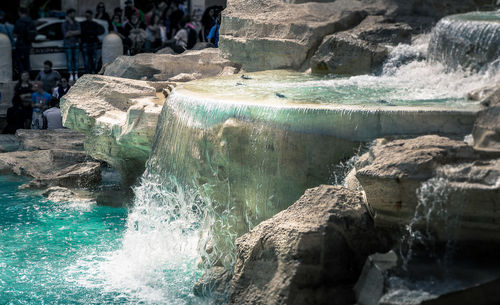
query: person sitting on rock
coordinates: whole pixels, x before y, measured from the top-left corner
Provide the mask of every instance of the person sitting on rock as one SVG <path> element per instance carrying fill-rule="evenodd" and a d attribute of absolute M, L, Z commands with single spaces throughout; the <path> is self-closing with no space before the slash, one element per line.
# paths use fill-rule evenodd
<path fill-rule="evenodd" d="M 33 109 L 31 129 L 43 129 L 43 123 L 42 114 L 44 110 L 48 108 L 49 102 L 52 98 L 51 95 L 44 90 L 41 82 L 35 82 L 34 87 L 35 92 L 32 95 L 32 105 Z"/>
<path fill-rule="evenodd" d="M 43 114 L 43 128 L 46 129 L 50 130 L 63 128 L 62 121 L 62 117 L 60 109 L 58 106 L 58 104 L 57 100 L 53 99 L 48 103 L 50 108 L 44 111 Z"/>
<path fill-rule="evenodd" d="M 44 62 L 44 69 L 38 73 L 38 74 L 35 79 L 35 81 L 41 81 L 42 83 L 43 89 L 47 92 L 52 92 L 53 88 L 55 88 L 57 84 L 57 82 L 61 79 L 61 75 L 56 71 L 52 69 L 53 65 L 51 61 L 48 60 Z"/>

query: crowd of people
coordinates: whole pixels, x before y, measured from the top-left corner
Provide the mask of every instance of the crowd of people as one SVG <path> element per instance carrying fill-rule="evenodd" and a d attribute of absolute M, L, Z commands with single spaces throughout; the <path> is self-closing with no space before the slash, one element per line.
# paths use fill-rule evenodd
<path fill-rule="evenodd" d="M 70 88 L 67 78 L 63 77 L 56 71 L 52 69 L 52 62 L 46 61 L 44 64 L 44 70 L 40 71 L 33 82 L 30 79 L 29 73 L 25 70 L 22 74 L 14 89 L 14 97 L 12 101 L 12 106 L 7 111 L 7 126 L 4 130 L 4 133 L 15 133 L 17 129 L 54 129 L 63 128 L 61 112 L 59 108 L 59 100 L 67 93 Z"/>
<path fill-rule="evenodd" d="M 97 73 L 98 69 L 97 52 L 100 42 L 98 38 L 102 34 L 102 28 L 93 19 L 107 21 L 109 32 L 114 32 L 123 40 L 124 54 L 133 55 L 142 52 L 153 52 L 169 46 L 177 54 L 194 47 L 197 42 L 205 42 L 209 45 L 218 46 L 218 33 L 220 25 L 220 13 L 223 7 L 215 6 L 207 8 L 204 12 L 195 9 L 190 17 L 183 0 L 169 0 L 153 4 L 150 10 L 145 13 L 141 10 L 135 7 L 132 0 L 126 0 L 124 9 L 117 7 L 110 16 L 103 1 L 98 4 L 95 13 L 90 10 L 85 11 L 85 22 L 76 22 L 76 10 L 68 9 L 62 27 L 67 64 L 67 77 L 62 77 L 57 71 L 52 69 L 52 61 L 45 61 L 43 70 L 39 72 L 34 81 L 30 80 L 30 59 L 31 45 L 37 34 L 35 25 L 25 8 L 19 8 L 19 17 L 13 26 L 5 20 L 5 13 L 0 10 L 0 33 L 4 33 L 11 39 L 14 50 L 15 66 L 20 75 L 19 80 L 15 87 L 15 92 L 11 107 L 7 111 L 7 127 L 3 133 L 14 133 L 18 129 L 46 129 L 62 128 L 59 101 L 79 77 L 79 57 L 81 52 L 84 61 L 85 73 Z"/>

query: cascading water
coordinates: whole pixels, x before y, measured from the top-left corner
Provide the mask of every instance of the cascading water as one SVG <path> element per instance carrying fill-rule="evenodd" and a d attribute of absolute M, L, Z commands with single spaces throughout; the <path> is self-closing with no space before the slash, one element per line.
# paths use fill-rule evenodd
<path fill-rule="evenodd" d="M 51 205 L 43 202 L 30 209 L 27 204 L 12 205 L 5 214 L 0 239 L 0 268 L 14 270 L 0 274 L 0 284 L 5 296 L 0 303 L 20 299 L 51 302 L 177 304 L 192 304 L 210 302 L 193 295 L 192 288 L 205 269 L 216 264 L 230 268 L 234 260 L 234 239 L 260 222 L 286 208 L 307 189 L 329 181 L 337 164 L 342 161 L 348 166 L 360 143 L 387 134 L 414 134 L 434 132 L 468 134 L 479 105 L 464 98 L 467 93 L 499 80 L 500 75 L 482 67 L 478 74 L 458 69 L 451 71 L 441 63 L 427 62 L 425 58 L 429 37 L 424 36 L 412 46 L 400 45 L 394 48 L 380 75 L 366 75 L 350 77 L 318 76 L 282 71 L 274 71 L 195 81 L 175 90 L 167 101 L 158 124 L 151 156 L 144 174 L 135 190 L 134 204 L 125 220 L 126 210 L 94 206 Z M 26 239 L 35 245 L 24 252 L 34 255 L 33 261 L 4 240 Z M 431 57 L 437 57 L 438 47 L 432 41 Z M 98 229 L 84 225 L 99 218 Z M 24 262 L 43 261 L 32 268 Z M 61 239 L 61 246 L 54 242 L 54 236 Z M 19 193 L 10 196 L 21 202 Z M 486 43 L 487 39 L 480 38 L 479 44 Z M 418 217 L 426 217 L 424 210 Z"/>
<path fill-rule="evenodd" d="M 500 17 L 500 11 L 492 12 L 475 12 L 464 14 L 450 16 L 442 19 L 432 31 L 432 37 L 429 46 L 429 59 L 434 62 L 440 62 L 452 69 L 462 68 L 477 71 L 491 69 L 491 65 L 498 66 L 500 57 Z"/>

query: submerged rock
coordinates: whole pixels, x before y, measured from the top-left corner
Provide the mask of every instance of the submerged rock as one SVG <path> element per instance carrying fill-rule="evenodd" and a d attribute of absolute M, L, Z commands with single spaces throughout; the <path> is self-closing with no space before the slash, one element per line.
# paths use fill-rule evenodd
<path fill-rule="evenodd" d="M 42 195 L 50 201 L 55 203 L 66 202 L 87 202 L 89 203 L 93 201 L 90 194 L 85 194 L 77 193 L 70 189 L 64 187 L 56 186 L 52 186 L 42 192 Z"/>
<path fill-rule="evenodd" d="M 230 304 L 354 304 L 353 285 L 360 274 L 364 261 L 370 253 L 387 250 L 387 245 L 374 228 L 373 222 L 363 203 L 361 193 L 351 191 L 339 186 L 322 186 L 307 190 L 303 196 L 292 206 L 260 224 L 251 231 L 237 240 L 238 251 L 230 297 Z"/>
<path fill-rule="evenodd" d="M 240 67 L 221 57 L 218 49 L 212 48 L 208 49 L 188 51 L 181 54 L 138 54 L 134 56 L 122 56 L 106 67 L 104 75 L 109 76 L 128 78 L 137 80 L 145 78 L 148 80 L 166 80 L 174 77 L 182 73 L 187 74 L 199 73 L 201 78 L 215 76 L 221 73 L 225 67 Z"/>
<path fill-rule="evenodd" d="M 157 123 L 165 98 L 160 91 L 169 84 L 163 83 L 155 83 L 104 76 L 94 75 L 83 75 L 61 101 L 61 108 L 64 126 L 85 134 L 84 146 L 86 151 L 95 159 L 105 161 L 121 172 L 123 182 L 127 185 L 134 183 L 136 178 L 144 171 L 145 162 L 149 156 L 152 141 Z"/>

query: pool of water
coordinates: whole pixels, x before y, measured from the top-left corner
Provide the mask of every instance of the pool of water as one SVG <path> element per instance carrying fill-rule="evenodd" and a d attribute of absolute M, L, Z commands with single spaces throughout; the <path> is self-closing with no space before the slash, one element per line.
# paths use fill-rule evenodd
<path fill-rule="evenodd" d="M 196 277 L 196 262 L 188 258 L 180 251 L 178 260 L 172 260 L 172 255 L 163 255 L 163 260 L 156 260 L 163 253 L 153 253 L 164 251 L 170 242 L 171 251 L 176 251 L 175 242 L 163 239 L 162 246 L 157 245 L 163 234 L 155 228 L 147 230 L 137 222 L 143 211 L 121 207 L 104 206 L 89 202 L 53 203 L 34 192 L 17 189 L 25 180 L 11 176 L 0 176 L 0 201 L 2 212 L 0 216 L 0 304 L 173 304 L 192 304 L 199 301 L 192 294 L 191 289 Z"/>

